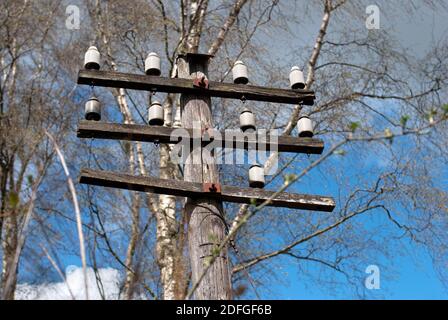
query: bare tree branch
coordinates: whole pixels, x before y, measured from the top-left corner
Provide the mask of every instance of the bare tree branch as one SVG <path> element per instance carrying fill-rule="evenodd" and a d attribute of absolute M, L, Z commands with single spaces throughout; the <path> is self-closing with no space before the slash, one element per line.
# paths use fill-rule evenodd
<path fill-rule="evenodd" d="M 247 2 L 247 0 L 237 0 L 232 8 L 227 19 L 221 28 L 219 33 L 217 37 L 210 47 L 208 51 L 208 54 L 213 55 L 215 55 L 219 48 L 221 46 L 225 39 L 230 29 L 233 25 L 239 13 L 242 8 Z"/>
<path fill-rule="evenodd" d="M 85 244 L 84 235 L 82 227 L 82 220 L 76 190 L 73 181 L 71 177 L 63 155 L 56 141 L 52 135 L 46 130 L 44 130 L 46 134 L 52 142 L 59 158 L 62 166 L 64 170 L 71 195 L 76 217 L 78 235 L 80 250 L 80 255 L 82 264 L 84 280 L 85 299 L 89 301 L 88 287 L 87 266 L 85 248 Z"/>

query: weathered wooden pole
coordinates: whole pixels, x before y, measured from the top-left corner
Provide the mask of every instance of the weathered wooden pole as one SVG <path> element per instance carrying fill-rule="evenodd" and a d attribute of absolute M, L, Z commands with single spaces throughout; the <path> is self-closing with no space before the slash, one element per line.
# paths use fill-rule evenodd
<path fill-rule="evenodd" d="M 221 201 L 209 198 L 205 192 L 202 198 L 188 199 L 185 205 L 185 212 L 189 221 L 188 233 L 190 258 L 192 273 L 192 283 L 195 284 L 205 268 L 214 249 L 218 247 L 225 236 L 226 228 L 223 217 L 224 213 Z M 232 298 L 232 291 L 227 248 L 220 253 L 195 292 L 195 298 L 200 300 L 215 299 L 228 300 Z M 199 147 L 192 150 L 186 160 L 184 167 L 184 180 L 190 182 L 219 184 L 219 176 L 214 155 L 209 155 L 207 150 Z M 204 130 L 208 128 L 213 128 L 211 109 L 211 100 L 210 96 L 198 94 L 182 94 L 180 102 L 182 113 L 182 128 L 193 128 L 194 124 Z M 210 56 L 201 54 L 186 54 L 179 56 L 177 60 L 178 68 L 178 77 L 193 80 L 198 72 L 207 75 Z"/>

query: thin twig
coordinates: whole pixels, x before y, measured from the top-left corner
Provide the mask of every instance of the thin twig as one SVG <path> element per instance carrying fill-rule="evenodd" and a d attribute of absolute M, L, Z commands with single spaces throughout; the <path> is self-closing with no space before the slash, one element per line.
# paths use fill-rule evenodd
<path fill-rule="evenodd" d="M 87 267 L 86 258 L 84 240 L 84 236 L 82 228 L 82 220 L 78 202 L 76 191 L 73 181 L 71 177 L 63 155 L 56 141 L 52 135 L 48 131 L 44 129 L 45 133 L 49 138 L 51 140 L 60 160 L 62 166 L 66 175 L 69 188 L 71 194 L 76 216 L 77 229 L 80 248 L 80 252 L 83 270 L 84 281 L 85 293 L 85 297 L 87 301 L 89 299 L 88 288 Z"/>
<path fill-rule="evenodd" d="M 340 147 L 348 140 L 343 140 L 333 146 L 327 154 L 313 162 L 313 163 L 302 171 L 300 175 L 298 175 L 290 180 L 285 182 L 283 186 L 269 198 L 259 205 L 255 207 L 252 211 L 248 211 L 239 221 L 234 227 L 230 229 L 227 235 L 218 247 L 212 254 L 210 258 L 207 262 L 206 266 L 196 282 L 192 287 L 190 291 L 187 295 L 186 299 L 190 299 L 196 290 L 207 273 L 211 266 L 219 255 L 222 250 L 224 249 L 228 242 L 232 240 L 237 231 L 255 214 L 266 206 L 277 196 L 284 191 L 291 185 L 305 175 L 313 168 L 322 162 L 330 156 Z"/>
<path fill-rule="evenodd" d="M 65 284 L 68 290 L 70 295 L 72 298 L 72 300 L 76 300 L 76 299 L 69 285 L 66 280 L 66 278 L 57 264 L 51 256 L 46 248 L 41 244 L 40 245 L 41 249 L 42 249 L 46 256 L 49 261 L 54 268 L 57 272 L 60 277 Z"/>

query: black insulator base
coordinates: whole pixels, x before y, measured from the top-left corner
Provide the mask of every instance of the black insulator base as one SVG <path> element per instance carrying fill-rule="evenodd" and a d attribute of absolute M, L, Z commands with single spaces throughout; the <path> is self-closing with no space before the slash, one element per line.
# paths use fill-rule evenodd
<path fill-rule="evenodd" d="M 251 125 L 246 125 L 248 126 L 242 126 L 240 127 L 243 132 L 252 132 L 256 131 L 256 127 Z"/>
<path fill-rule="evenodd" d="M 146 70 L 146 75 L 155 76 L 159 76 L 161 75 L 161 71 L 158 69 L 153 68 L 151 69 Z"/>
<path fill-rule="evenodd" d="M 162 126 L 164 124 L 164 120 L 162 119 L 152 119 L 148 121 L 149 126 L 150 125 L 157 126 Z"/>
<path fill-rule="evenodd" d="M 248 78 L 244 77 L 238 77 L 240 78 L 236 78 L 234 81 L 235 84 L 247 84 L 249 82 Z"/>
<path fill-rule="evenodd" d="M 264 188 L 265 184 L 263 182 L 257 181 L 252 181 L 254 182 L 250 182 L 249 185 L 252 188 Z"/>
<path fill-rule="evenodd" d="M 303 131 L 299 133 L 299 137 L 305 137 L 312 138 L 314 134 L 312 133 L 314 132 L 308 131 Z"/>
<path fill-rule="evenodd" d="M 101 115 L 99 113 L 95 112 L 90 112 L 85 114 L 85 119 L 91 121 L 99 121 L 101 119 Z"/>
<path fill-rule="evenodd" d="M 85 65 L 85 69 L 92 70 L 98 70 L 100 69 L 100 65 L 98 63 L 94 62 L 90 62 Z"/>
<path fill-rule="evenodd" d="M 294 84 L 290 87 L 294 90 L 299 89 L 303 89 L 305 88 L 305 84 L 303 83 L 296 83 Z"/>

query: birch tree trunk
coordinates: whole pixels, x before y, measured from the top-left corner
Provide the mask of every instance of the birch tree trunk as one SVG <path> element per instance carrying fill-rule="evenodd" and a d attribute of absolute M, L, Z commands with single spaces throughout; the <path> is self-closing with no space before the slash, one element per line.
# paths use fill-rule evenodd
<path fill-rule="evenodd" d="M 125 263 L 130 269 L 126 270 L 124 289 L 124 297 L 127 301 L 133 299 L 134 294 L 135 290 L 136 276 L 134 271 L 133 264 L 134 257 L 140 233 L 139 222 L 140 224 L 140 195 L 136 192 L 131 192 L 131 216 L 132 222 L 130 239 L 128 245 Z M 135 174 L 135 162 L 134 149 L 132 143 L 128 142 L 130 146 L 129 151 L 129 165 L 131 174 Z"/>
<path fill-rule="evenodd" d="M 4 226 L 5 230 L 4 234 L 4 238 L 2 242 L 3 255 L 2 276 L 2 280 L 1 287 L 3 290 L 2 294 L 4 300 L 13 300 L 17 281 L 17 270 L 14 266 L 14 258 L 18 243 L 18 231 L 17 210 L 12 210 L 7 213 L 7 217 L 4 221 Z M 11 279 L 9 287 L 6 284 L 8 279 Z"/>

